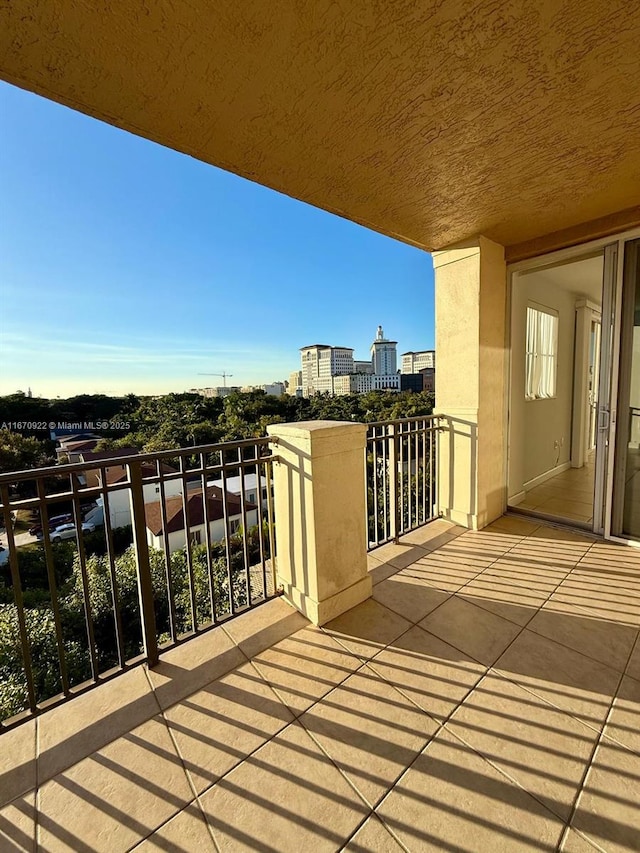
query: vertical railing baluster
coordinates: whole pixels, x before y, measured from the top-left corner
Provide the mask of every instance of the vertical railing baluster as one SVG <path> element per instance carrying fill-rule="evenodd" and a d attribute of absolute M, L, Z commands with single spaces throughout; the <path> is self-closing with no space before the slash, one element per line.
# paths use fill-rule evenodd
<path fill-rule="evenodd" d="M 0 490 L 0 496 L 3 507 L 9 557 L 9 564 L 12 583 L 14 602 L 16 607 L 23 663 L 27 685 L 27 697 L 31 713 L 36 713 L 36 700 L 30 644 L 27 631 L 21 582 L 19 571 L 18 556 L 16 548 L 11 516 L 9 490 L 7 485 L 1 485 Z"/>
<path fill-rule="evenodd" d="M 209 583 L 210 603 L 212 622 L 217 622 L 216 613 L 215 582 L 213 567 L 211 532 L 211 524 L 209 500 L 208 498 L 207 469 L 205 454 L 201 453 L 200 458 L 202 472 L 201 477 L 201 484 L 203 495 L 203 515 L 205 527 L 205 542 L 207 558 L 207 568 Z"/>
<path fill-rule="evenodd" d="M 55 566 L 52 546 L 50 538 L 49 521 L 44 483 L 41 477 L 37 479 L 37 491 L 40 504 L 40 514 L 42 529 L 44 554 L 51 599 L 51 603 L 58 653 L 62 691 L 66 696 L 69 692 L 69 686 L 61 618 L 58 597 L 57 580 L 55 574 Z"/>
<path fill-rule="evenodd" d="M 227 567 L 228 588 L 230 611 L 232 615 L 236 613 L 235 606 L 233 584 L 232 559 L 231 554 L 230 531 L 230 527 L 227 502 L 226 497 L 227 493 L 226 476 L 226 466 L 224 450 L 220 450 L 222 490 L 222 504 L 224 525 L 225 537 L 225 548 Z"/>
<path fill-rule="evenodd" d="M 95 640 L 89 580 L 86 562 L 86 554 L 82 526 L 82 516 L 78 489 L 77 474 L 72 472 L 69 476 L 71 486 L 74 520 L 76 531 L 76 536 L 78 559 L 81 575 L 82 589 L 86 628 L 92 676 L 93 681 L 97 681 L 99 677 L 99 670 Z"/>
<path fill-rule="evenodd" d="M 110 512 L 109 493 L 106 480 L 106 468 L 102 467 L 100 476 L 103 505 L 103 522 L 110 576 L 111 592 L 114 611 L 114 621 L 116 637 L 116 644 L 119 666 L 124 668 L 126 655 L 119 593 L 115 562 L 115 552 Z"/>
<path fill-rule="evenodd" d="M 245 579 L 245 583 L 247 599 L 247 606 L 251 607 L 252 601 L 252 596 L 250 576 L 250 557 L 248 545 L 248 530 L 246 501 L 245 488 L 245 472 L 243 456 L 244 452 L 243 448 L 238 448 L 238 457 L 240 481 L 241 514 L 242 520 L 242 544 L 244 560 Z"/>
<path fill-rule="evenodd" d="M 399 512 L 398 471 L 398 436 L 397 425 L 393 423 L 389 425 L 388 435 L 390 463 L 388 467 L 389 468 L 390 524 L 390 538 L 397 543 L 399 536 Z"/>
<path fill-rule="evenodd" d="M 159 483 L 160 511 L 164 552 L 165 568 L 165 581 L 167 590 L 169 623 L 169 632 L 173 643 L 177 642 L 178 632 L 172 567 L 171 550 L 168 529 L 167 502 L 163 468 L 161 460 L 157 460 L 157 470 L 159 478 Z"/>
<path fill-rule="evenodd" d="M 153 586 L 150 563 L 146 523 L 141 463 L 133 457 L 127 457 L 126 465 L 130 486 L 131 513 L 138 574 L 138 584 L 144 653 L 150 667 L 157 665 L 159 656 Z"/>
<path fill-rule="evenodd" d="M 273 492 L 273 461 L 265 462 L 265 472 L 267 483 L 267 507 L 268 521 L 269 543 L 270 557 L 273 588 L 272 592 L 276 592 L 277 583 L 275 534 L 274 530 L 275 516 Z"/>

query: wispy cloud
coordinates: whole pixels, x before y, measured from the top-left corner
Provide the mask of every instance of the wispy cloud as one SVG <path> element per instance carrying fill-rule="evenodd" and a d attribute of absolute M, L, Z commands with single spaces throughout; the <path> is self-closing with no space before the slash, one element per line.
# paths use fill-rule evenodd
<path fill-rule="evenodd" d="M 35 337 L 26 334 L 4 333 L 0 337 L 0 351 L 4 357 L 55 358 L 58 363 L 78 360 L 89 361 L 94 364 L 126 364 L 134 362 L 138 365 L 175 365 L 179 362 L 207 364 L 212 358 L 230 357 L 236 360 L 254 359 L 261 354 L 260 350 L 244 347 L 236 347 L 228 345 L 214 346 L 186 346 L 184 341 L 164 341 L 162 347 L 158 346 L 157 340 L 150 344 L 127 345 L 81 340 L 62 340 L 54 338 Z"/>

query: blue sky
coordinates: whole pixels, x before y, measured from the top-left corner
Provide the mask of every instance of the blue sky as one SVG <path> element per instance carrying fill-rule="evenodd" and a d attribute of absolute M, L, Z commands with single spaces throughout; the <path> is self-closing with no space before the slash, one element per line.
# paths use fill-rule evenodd
<path fill-rule="evenodd" d="M 299 366 L 299 347 L 316 342 L 355 347 L 356 358 L 365 358 L 379 322 L 400 352 L 434 347 L 433 268 L 428 254 L 16 88 L 0 84 L 0 395 L 31 387 L 36 396 L 65 396 L 77 393 L 162 393 L 222 382 L 198 373 L 233 373 L 231 384 L 255 384 L 284 379 Z"/>

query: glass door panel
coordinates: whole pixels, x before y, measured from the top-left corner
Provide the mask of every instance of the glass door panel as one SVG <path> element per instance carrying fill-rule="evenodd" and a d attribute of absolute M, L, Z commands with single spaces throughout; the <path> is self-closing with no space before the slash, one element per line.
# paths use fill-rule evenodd
<path fill-rule="evenodd" d="M 640 240 L 635 240 L 625 244 L 623 281 L 620 308 L 620 336 L 617 399 L 615 414 L 615 444 L 613 470 L 613 488 L 611 518 L 611 534 L 618 537 L 640 540 Z"/>

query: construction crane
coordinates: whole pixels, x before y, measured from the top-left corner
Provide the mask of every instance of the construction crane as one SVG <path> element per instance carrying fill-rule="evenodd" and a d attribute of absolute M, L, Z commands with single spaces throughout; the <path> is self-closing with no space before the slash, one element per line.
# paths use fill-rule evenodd
<path fill-rule="evenodd" d="M 197 375 L 210 376 L 215 376 L 223 378 L 223 387 L 226 388 L 226 377 L 231 377 L 234 375 L 224 372 L 221 373 L 200 373 Z"/>

